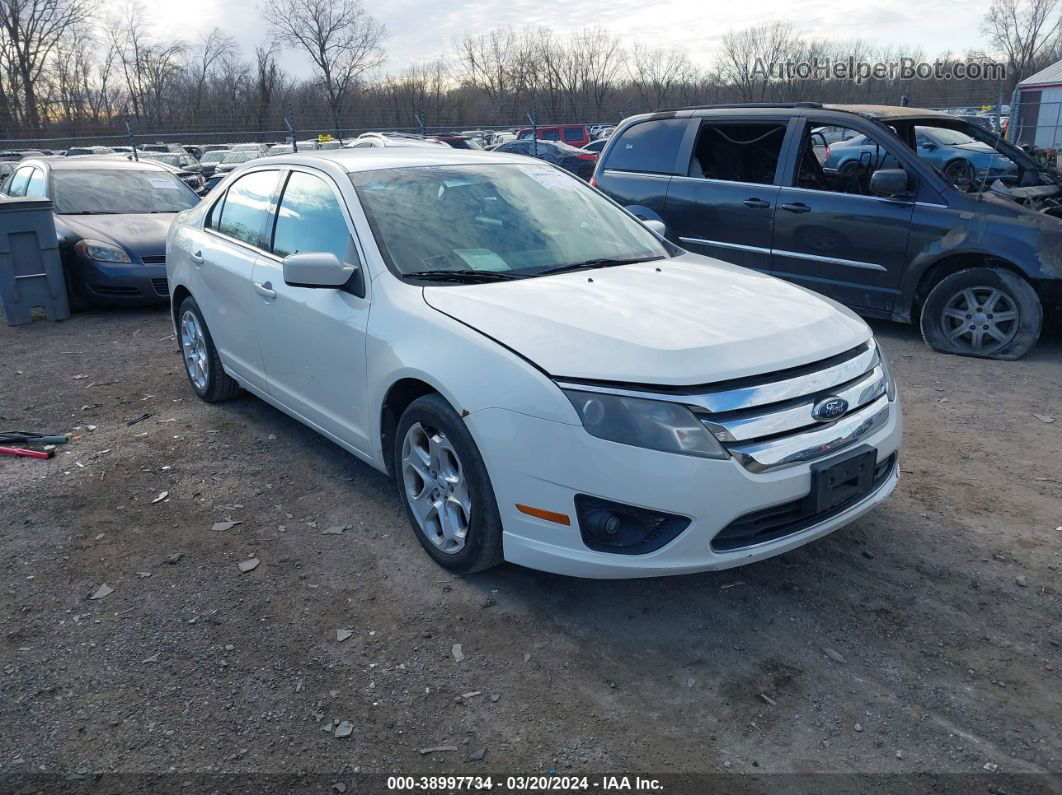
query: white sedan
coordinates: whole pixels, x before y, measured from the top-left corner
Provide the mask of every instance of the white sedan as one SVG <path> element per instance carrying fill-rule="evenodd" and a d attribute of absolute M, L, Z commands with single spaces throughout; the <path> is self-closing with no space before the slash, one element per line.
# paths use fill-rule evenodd
<path fill-rule="evenodd" d="M 504 560 L 557 573 L 590 577 L 639 577 L 727 568 L 781 553 L 831 532 L 880 503 L 896 485 L 902 416 L 888 367 L 867 326 L 848 309 L 778 279 L 685 252 L 660 237 L 611 200 L 565 172 L 530 158 L 435 148 L 318 151 L 260 159 L 229 177 L 171 227 L 166 257 L 174 319 L 191 388 L 208 403 L 233 397 L 245 389 L 301 421 L 393 479 L 415 534 L 432 559 L 457 572 L 480 571 Z"/>

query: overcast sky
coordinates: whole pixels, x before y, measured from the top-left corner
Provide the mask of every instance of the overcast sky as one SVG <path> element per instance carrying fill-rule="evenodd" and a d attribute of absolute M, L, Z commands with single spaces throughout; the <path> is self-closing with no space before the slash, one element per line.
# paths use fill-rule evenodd
<path fill-rule="evenodd" d="M 399 73 L 409 64 L 451 51 L 453 38 L 506 25 L 548 27 L 557 33 L 593 26 L 603 26 L 629 42 L 640 41 L 656 46 L 683 46 L 694 61 L 707 65 L 720 36 L 727 31 L 773 20 L 789 19 L 805 36 L 831 39 L 866 38 L 885 44 L 911 44 L 933 54 L 950 49 L 955 52 L 984 46 L 978 25 L 990 0 L 873 0 L 864 3 L 829 0 L 759 0 L 755 3 L 682 0 L 610 0 L 603 2 L 580 0 L 392 0 L 366 3 L 366 8 L 388 27 L 386 71 Z M 216 25 L 235 37 L 248 57 L 269 32 L 256 11 L 256 0 L 143 0 L 157 32 L 192 41 Z M 286 51 L 281 63 L 288 72 L 307 77 L 311 71 L 305 56 Z"/>

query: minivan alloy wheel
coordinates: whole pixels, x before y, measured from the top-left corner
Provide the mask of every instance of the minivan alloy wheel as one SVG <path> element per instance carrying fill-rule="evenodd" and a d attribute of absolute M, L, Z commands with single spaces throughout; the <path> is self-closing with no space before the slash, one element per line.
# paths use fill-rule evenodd
<path fill-rule="evenodd" d="M 944 306 L 942 321 L 947 338 L 960 348 L 965 348 L 976 354 L 989 354 L 1007 345 L 1017 334 L 1019 327 L 1019 312 L 1011 297 L 1000 290 L 989 286 L 976 286 L 959 291 Z"/>
<path fill-rule="evenodd" d="M 182 314 L 180 324 L 181 346 L 184 360 L 189 377 L 196 389 L 201 391 L 206 389 L 208 378 L 208 361 L 209 353 L 203 331 L 198 319 L 194 312 L 187 310 Z"/>
<path fill-rule="evenodd" d="M 471 499 L 463 466 L 455 449 L 444 433 L 439 430 L 418 422 L 410 426 L 404 438 L 401 450 L 401 472 L 406 499 L 419 529 L 430 542 L 441 551 L 448 554 L 457 554 L 465 547 L 471 519 Z"/>

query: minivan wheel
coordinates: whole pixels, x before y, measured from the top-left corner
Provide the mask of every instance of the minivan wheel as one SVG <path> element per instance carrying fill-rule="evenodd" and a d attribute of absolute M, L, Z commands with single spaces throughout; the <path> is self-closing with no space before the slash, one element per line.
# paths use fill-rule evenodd
<path fill-rule="evenodd" d="M 408 517 L 419 542 L 433 559 L 444 567 L 458 573 L 470 573 L 485 570 L 502 562 L 502 531 L 499 513 L 488 473 L 473 439 L 461 419 L 443 397 L 433 393 L 418 398 L 403 412 L 395 436 L 394 468 L 396 484 Z"/>
<path fill-rule="evenodd" d="M 239 395 L 241 389 L 238 383 L 225 373 L 200 309 L 193 298 L 189 296 L 182 302 L 178 311 L 177 332 L 186 374 L 195 393 L 204 401 L 210 403 L 231 399 Z"/>
<path fill-rule="evenodd" d="M 1042 306 L 1033 287 L 1021 277 L 1002 269 L 980 267 L 963 270 L 946 277 L 936 284 L 927 297 L 921 312 L 921 328 L 924 339 L 934 349 L 942 352 L 987 358 L 1010 360 L 1021 358 L 1034 346 L 1040 335 L 1043 318 Z"/>

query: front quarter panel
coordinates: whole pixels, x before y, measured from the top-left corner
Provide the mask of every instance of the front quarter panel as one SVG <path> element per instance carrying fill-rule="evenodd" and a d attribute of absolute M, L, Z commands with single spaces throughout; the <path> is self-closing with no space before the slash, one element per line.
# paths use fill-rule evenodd
<path fill-rule="evenodd" d="M 387 393 L 394 384 L 403 379 L 415 379 L 425 382 L 445 397 L 458 414 L 465 416 L 489 408 L 501 408 L 539 418 L 572 425 L 581 424 L 574 409 L 547 375 L 525 359 L 472 328 L 430 307 L 423 299 L 423 288 L 401 282 L 387 271 L 373 282 L 374 301 L 366 340 L 370 407 L 376 407 L 377 420 L 372 427 L 373 448 L 378 461 L 383 462 L 380 419 Z"/>

